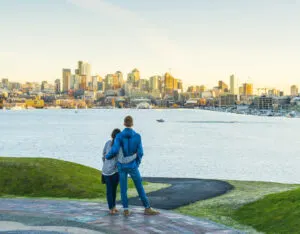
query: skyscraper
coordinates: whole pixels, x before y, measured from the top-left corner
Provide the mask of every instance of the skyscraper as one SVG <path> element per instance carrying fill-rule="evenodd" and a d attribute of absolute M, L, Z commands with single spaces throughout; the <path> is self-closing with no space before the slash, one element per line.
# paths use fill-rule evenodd
<path fill-rule="evenodd" d="M 121 71 L 118 71 L 114 74 L 117 76 L 118 82 L 120 87 L 122 87 L 124 83 L 123 74 Z"/>
<path fill-rule="evenodd" d="M 56 79 L 55 82 L 55 93 L 58 94 L 61 92 L 61 83 L 60 79 Z"/>
<path fill-rule="evenodd" d="M 237 84 L 236 77 L 233 75 L 231 75 L 230 78 L 230 93 L 233 94 L 237 94 Z"/>
<path fill-rule="evenodd" d="M 165 93 L 169 94 L 173 93 L 174 87 L 174 77 L 172 76 L 168 73 L 166 73 L 164 77 L 164 88 Z"/>
<path fill-rule="evenodd" d="M 63 69 L 62 73 L 63 72 L 62 76 L 63 78 L 63 92 L 68 92 L 70 88 L 71 82 L 71 70 L 69 69 Z"/>
<path fill-rule="evenodd" d="M 223 92 L 228 92 L 228 86 L 225 82 L 221 81 L 218 82 L 219 86 L 218 84 L 220 90 Z"/>
<path fill-rule="evenodd" d="M 91 82 L 92 82 L 91 71 L 91 65 L 88 63 L 86 63 L 82 61 L 78 61 L 78 67 L 75 71 L 75 73 L 81 76 L 86 76 L 86 87 L 88 87 L 88 83 Z"/>
<path fill-rule="evenodd" d="M 253 84 L 248 83 L 244 83 L 243 86 L 243 94 L 246 96 L 252 96 L 253 94 Z"/>
<path fill-rule="evenodd" d="M 291 96 L 297 96 L 299 94 L 298 87 L 296 85 L 292 85 L 291 88 Z"/>
<path fill-rule="evenodd" d="M 149 88 L 151 92 L 155 90 L 159 90 L 159 77 L 157 76 L 152 76 L 151 78 L 150 76 L 149 83 Z"/>

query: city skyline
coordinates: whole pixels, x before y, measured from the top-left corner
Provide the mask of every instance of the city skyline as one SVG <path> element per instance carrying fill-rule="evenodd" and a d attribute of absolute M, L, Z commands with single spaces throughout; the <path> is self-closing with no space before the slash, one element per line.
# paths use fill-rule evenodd
<path fill-rule="evenodd" d="M 212 88 L 218 80 L 225 80 L 228 85 L 230 75 L 234 73 L 241 83 L 248 82 L 253 83 L 258 87 L 277 87 L 288 93 L 292 84 L 300 85 L 300 71 L 297 63 L 300 59 L 299 41 L 300 35 L 297 24 L 300 19 L 300 1 L 281 1 L 273 0 L 245 2 L 230 0 L 225 2 L 215 1 L 172 1 L 164 0 L 151 2 L 130 0 L 125 3 L 119 0 L 107 1 L 60 0 L 44 1 L 29 0 L 25 3 L 19 0 L 9 1 L 0 1 L 0 19 L 7 24 L 1 26 L 1 30 L 5 36 L 0 46 L 0 77 L 22 82 L 30 80 L 40 82 L 44 80 L 53 81 L 61 77 L 61 67 L 73 68 L 73 61 L 79 57 L 93 65 L 93 71 L 103 76 L 112 72 L 120 70 L 127 74 L 135 67 L 139 68 L 142 78 L 163 74 L 170 69 L 173 75 L 183 80 L 186 88 L 191 85 L 204 85 Z"/>

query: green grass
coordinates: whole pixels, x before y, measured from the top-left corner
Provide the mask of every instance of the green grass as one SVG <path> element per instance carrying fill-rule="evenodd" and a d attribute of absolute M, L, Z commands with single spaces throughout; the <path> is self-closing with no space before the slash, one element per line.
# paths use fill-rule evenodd
<path fill-rule="evenodd" d="M 281 192 L 293 189 L 300 187 L 299 185 L 281 184 L 277 183 L 259 182 L 235 181 L 227 181 L 235 187 L 235 189 L 221 196 L 214 198 L 202 201 L 197 202 L 180 208 L 175 211 L 184 214 L 198 217 L 203 218 L 235 228 L 243 231 L 247 233 L 260 233 L 255 229 L 259 230 L 252 221 L 244 222 L 238 219 L 239 215 L 237 212 L 241 208 L 248 204 L 262 199 L 267 195 Z M 245 211 L 244 214 L 248 214 L 248 218 L 249 217 L 257 215 L 252 211 Z M 261 219 L 261 216 L 257 216 L 257 220 Z M 265 225 L 269 225 L 266 222 Z"/>
<path fill-rule="evenodd" d="M 43 158 L 22 158 L 0 157 L 0 197 L 41 197 L 64 198 L 90 199 L 105 198 L 105 185 L 101 184 L 101 173 L 96 169 L 70 162 L 53 159 Z M 134 186 L 131 180 L 129 180 L 128 188 L 133 188 Z"/>
<path fill-rule="evenodd" d="M 238 221 L 243 224 L 252 226 L 256 229 L 265 233 L 300 233 L 300 189 L 296 189 L 294 190 L 276 194 L 269 195 L 262 199 L 253 203 L 248 204 L 239 209 L 234 213 L 233 217 Z"/>

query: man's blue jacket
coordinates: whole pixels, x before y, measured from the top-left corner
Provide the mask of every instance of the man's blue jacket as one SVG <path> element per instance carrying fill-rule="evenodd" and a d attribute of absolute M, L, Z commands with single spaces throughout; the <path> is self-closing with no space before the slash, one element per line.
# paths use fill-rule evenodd
<path fill-rule="evenodd" d="M 118 167 L 125 168 L 134 168 L 138 167 L 140 163 L 143 156 L 143 149 L 142 145 L 141 136 L 132 129 L 130 128 L 125 128 L 123 131 L 116 136 L 114 143 L 110 151 L 106 156 L 106 159 L 110 159 L 117 155 L 118 154 L 121 147 L 122 147 L 123 151 L 124 157 L 133 156 L 131 155 L 137 154 L 137 159 L 127 164 L 124 164 L 118 163 Z"/>

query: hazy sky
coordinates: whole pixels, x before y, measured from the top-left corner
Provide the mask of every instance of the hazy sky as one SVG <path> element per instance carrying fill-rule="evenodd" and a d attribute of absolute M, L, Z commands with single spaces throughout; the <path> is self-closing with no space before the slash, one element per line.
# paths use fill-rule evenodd
<path fill-rule="evenodd" d="M 120 70 L 126 74 L 135 67 L 139 69 L 143 78 L 169 71 L 176 77 L 181 78 L 185 84 L 204 84 L 212 87 L 221 79 L 229 84 L 229 75 L 233 73 L 239 78 L 240 82 L 251 81 L 257 86 L 282 87 L 287 90 L 291 84 L 300 84 L 300 0 L 109 0 L 0 0 L 0 78 L 6 77 L 13 81 L 31 81 L 54 80 L 61 77 L 62 68 L 75 68 L 78 60 L 83 60 L 92 64 L 92 72 L 102 75 Z"/>

